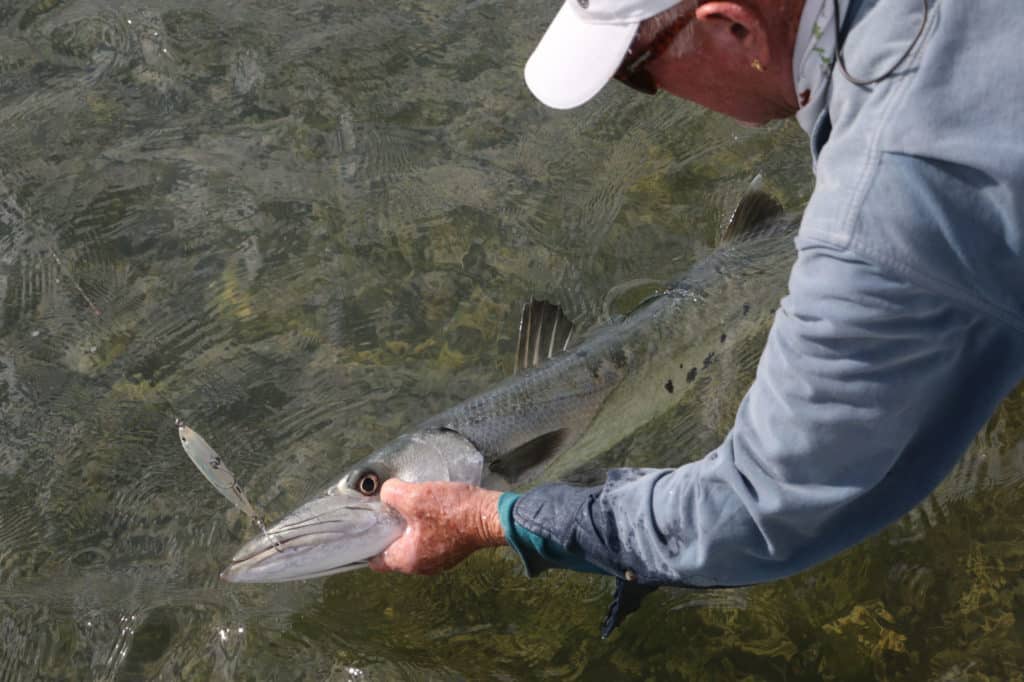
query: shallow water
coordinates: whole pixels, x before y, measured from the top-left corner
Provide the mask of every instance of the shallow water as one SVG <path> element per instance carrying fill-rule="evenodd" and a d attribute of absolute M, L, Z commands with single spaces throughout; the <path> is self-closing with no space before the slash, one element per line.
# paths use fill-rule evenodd
<path fill-rule="evenodd" d="M 0 5 L 0 679 L 486 679 L 561 678 L 836 679 L 1008 679 L 1022 674 L 1024 397 L 1018 389 L 939 492 L 895 527 L 815 570 L 772 585 L 727 591 L 662 590 L 606 642 L 596 636 L 612 587 L 606 579 L 557 573 L 529 581 L 507 551 L 484 553 L 436 580 L 355 573 L 300 584 L 241 586 L 222 584 L 216 575 L 253 528 L 196 471 L 177 443 L 173 417 L 180 415 L 224 455 L 254 503 L 275 519 L 354 461 L 409 425 L 489 385 L 510 371 L 519 304 L 531 295 L 561 301 L 582 328 L 602 320 L 617 302 L 607 292 L 629 282 L 670 279 L 712 248 L 718 228 L 752 177 L 760 173 L 786 206 L 798 210 L 812 189 L 805 137 L 792 123 L 751 130 L 666 97 L 639 98 L 613 86 L 579 112 L 555 113 L 532 101 L 521 80 L 521 65 L 555 9 L 549 2 L 230 3 L 37 0 Z"/>

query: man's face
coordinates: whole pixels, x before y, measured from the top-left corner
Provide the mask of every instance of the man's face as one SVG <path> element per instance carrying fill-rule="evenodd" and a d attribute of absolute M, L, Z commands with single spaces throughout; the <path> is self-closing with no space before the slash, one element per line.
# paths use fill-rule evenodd
<path fill-rule="evenodd" d="M 780 107 L 769 95 L 769 76 L 753 67 L 751 31 L 762 31 L 761 25 L 747 26 L 713 10 L 729 4 L 712 2 L 698 3 L 685 2 L 641 24 L 629 54 L 635 55 L 651 50 L 653 56 L 643 65 L 660 89 L 746 123 L 761 124 L 773 119 L 791 115 L 793 111 Z M 673 22 L 678 29 L 666 47 L 666 33 L 672 32 Z"/>

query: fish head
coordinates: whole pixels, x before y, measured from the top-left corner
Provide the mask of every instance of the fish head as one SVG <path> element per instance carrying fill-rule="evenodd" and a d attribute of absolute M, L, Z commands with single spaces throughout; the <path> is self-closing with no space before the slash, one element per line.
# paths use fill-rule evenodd
<path fill-rule="evenodd" d="M 408 482 L 453 481 L 479 484 L 483 471 L 483 456 L 467 439 L 453 431 L 442 429 L 415 432 L 401 436 L 359 462 L 321 493 L 297 508 L 241 548 L 220 576 L 228 582 L 266 583 L 315 578 L 365 567 L 370 559 L 383 551 L 404 532 L 405 521 L 401 514 L 380 500 L 380 488 L 387 479 L 395 477 Z"/>

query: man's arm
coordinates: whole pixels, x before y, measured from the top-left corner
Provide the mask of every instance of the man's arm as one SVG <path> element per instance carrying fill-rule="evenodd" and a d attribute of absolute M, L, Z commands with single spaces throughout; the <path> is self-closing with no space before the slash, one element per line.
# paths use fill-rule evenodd
<path fill-rule="evenodd" d="M 703 459 L 675 470 L 654 470 L 643 474 L 613 469 L 604 486 L 592 490 L 548 485 L 522 496 L 512 513 L 516 524 L 619 576 L 630 569 L 642 583 L 703 586 L 752 584 L 790 575 L 832 556 L 893 522 L 927 496 L 944 478 L 1019 375 L 1021 348 L 1019 336 L 1004 326 L 896 278 L 846 251 L 804 242 L 790 280 L 790 290 L 777 315 L 753 383 L 723 444 Z"/>
<path fill-rule="evenodd" d="M 604 486 L 586 489 L 562 485 L 544 486 L 513 500 L 505 535 L 533 571 L 551 565 L 578 568 L 582 563 L 621 577 L 629 572 L 643 583 L 703 586 L 753 584 L 789 575 L 829 557 L 884 527 L 916 505 L 942 480 L 1013 383 L 1021 357 L 1021 340 L 999 324 L 903 281 L 845 251 L 805 242 L 790 279 L 790 291 L 777 315 L 755 379 L 723 444 L 703 459 L 673 470 L 611 470 Z M 398 497 L 384 500 L 401 508 Z M 414 560 L 403 567 L 416 570 Z"/>

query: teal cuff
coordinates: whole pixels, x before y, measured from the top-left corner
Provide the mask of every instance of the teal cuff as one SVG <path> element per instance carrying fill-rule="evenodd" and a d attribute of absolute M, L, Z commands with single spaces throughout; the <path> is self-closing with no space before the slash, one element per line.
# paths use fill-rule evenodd
<path fill-rule="evenodd" d="M 607 575 L 611 575 L 580 557 L 573 555 L 558 543 L 540 536 L 515 523 L 513 516 L 514 506 L 521 494 L 506 492 L 501 495 L 498 502 L 498 512 L 507 542 L 516 552 L 522 560 L 527 576 L 532 577 L 549 568 L 556 568 Z"/>

